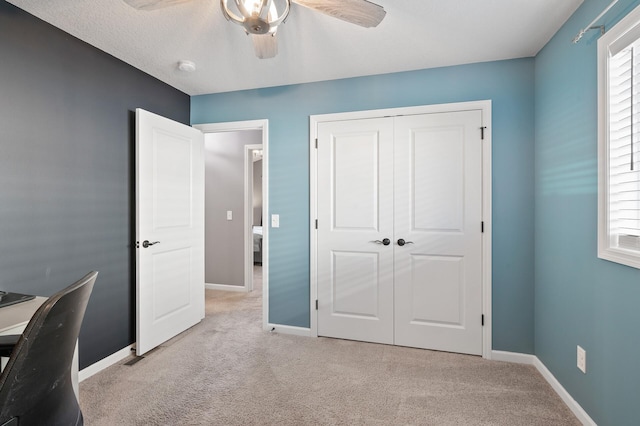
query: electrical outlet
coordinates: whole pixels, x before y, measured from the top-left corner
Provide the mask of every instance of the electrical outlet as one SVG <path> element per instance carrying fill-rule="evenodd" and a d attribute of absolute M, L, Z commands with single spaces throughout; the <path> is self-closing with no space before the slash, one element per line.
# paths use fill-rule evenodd
<path fill-rule="evenodd" d="M 578 345 L 577 348 L 577 366 L 582 372 L 586 374 L 586 352 L 582 347 Z"/>

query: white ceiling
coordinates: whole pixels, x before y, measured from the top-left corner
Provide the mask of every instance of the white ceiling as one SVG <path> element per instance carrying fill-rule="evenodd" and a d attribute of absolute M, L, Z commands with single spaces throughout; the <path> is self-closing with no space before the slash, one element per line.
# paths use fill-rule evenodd
<path fill-rule="evenodd" d="M 8 0 L 9 2 L 190 95 L 205 94 L 387 73 L 470 63 L 534 56 L 581 4 L 582 0 L 373 0 L 388 12 L 378 28 L 361 28 L 293 4 L 288 21 L 278 29 L 279 53 L 275 58 L 262 60 L 255 57 L 250 40 L 239 26 L 226 21 L 222 15 L 218 0 L 197 0 L 154 11 L 137 11 L 120 0 Z M 184 59 L 196 62 L 197 70 L 189 74 L 177 70 L 177 62 Z"/>

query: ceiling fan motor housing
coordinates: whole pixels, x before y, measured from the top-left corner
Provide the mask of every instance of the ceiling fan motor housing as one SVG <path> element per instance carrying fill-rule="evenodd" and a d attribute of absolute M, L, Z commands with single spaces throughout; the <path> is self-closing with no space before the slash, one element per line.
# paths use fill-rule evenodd
<path fill-rule="evenodd" d="M 258 16 L 252 16 L 244 19 L 243 25 L 246 31 L 251 34 L 257 34 L 259 35 L 268 33 L 272 28 L 270 23 L 262 19 Z"/>

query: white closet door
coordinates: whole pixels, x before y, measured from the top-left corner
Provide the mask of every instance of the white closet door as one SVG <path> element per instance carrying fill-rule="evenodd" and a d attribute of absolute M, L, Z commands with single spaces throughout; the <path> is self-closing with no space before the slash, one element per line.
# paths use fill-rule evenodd
<path fill-rule="evenodd" d="M 318 257 L 317 261 L 318 279 L 318 335 L 382 343 L 393 343 L 393 119 L 371 119 L 366 120 L 320 123 L 318 129 Z M 381 243 L 388 238 L 389 245 Z"/>
<path fill-rule="evenodd" d="M 482 354 L 482 266 L 481 262 L 482 166 L 482 144 L 480 136 L 482 113 L 478 110 L 387 118 L 319 123 L 318 128 L 318 231 L 317 235 L 318 335 L 472 354 Z"/>
<path fill-rule="evenodd" d="M 482 185 L 482 144 L 480 134 L 482 123 L 481 111 L 462 111 L 395 118 L 395 129 L 395 344 L 400 345 L 482 355 L 482 292 L 481 239 Z"/>

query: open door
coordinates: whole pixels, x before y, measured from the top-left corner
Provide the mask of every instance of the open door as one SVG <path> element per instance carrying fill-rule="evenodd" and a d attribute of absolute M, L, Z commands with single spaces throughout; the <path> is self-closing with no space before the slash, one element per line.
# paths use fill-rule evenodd
<path fill-rule="evenodd" d="M 136 109 L 136 233 L 137 355 L 143 354 L 199 322 L 204 316 L 204 137 L 201 131 L 140 109 Z"/>

